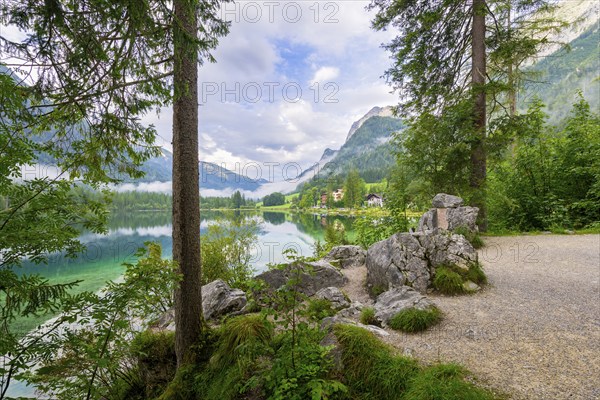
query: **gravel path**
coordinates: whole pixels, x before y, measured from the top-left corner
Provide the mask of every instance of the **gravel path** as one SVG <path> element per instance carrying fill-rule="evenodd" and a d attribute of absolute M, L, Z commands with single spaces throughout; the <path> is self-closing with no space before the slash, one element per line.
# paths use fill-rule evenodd
<path fill-rule="evenodd" d="M 480 293 L 470 296 L 447 297 L 434 295 L 430 296 L 444 314 L 444 321 L 432 330 L 416 335 L 399 334 L 390 330 L 389 342 L 402 351 L 427 362 L 457 362 L 471 370 L 482 384 L 503 391 L 515 399 L 571 399 L 592 400 L 600 398 L 600 235 L 577 235 L 569 236 L 544 235 L 538 236 L 504 237 L 485 238 L 486 246 L 478 252 L 491 285 Z M 347 273 L 351 281 L 344 289 L 352 299 L 365 303 L 364 282 L 366 271 L 363 267 Z"/>

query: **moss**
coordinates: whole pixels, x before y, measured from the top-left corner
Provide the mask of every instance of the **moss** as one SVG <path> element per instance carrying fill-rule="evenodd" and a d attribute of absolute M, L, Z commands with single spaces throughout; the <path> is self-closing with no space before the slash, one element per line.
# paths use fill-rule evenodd
<path fill-rule="evenodd" d="M 429 400 L 433 399 L 456 400 L 490 400 L 494 399 L 493 394 L 470 383 L 465 380 L 466 371 L 460 366 L 453 364 L 438 364 L 425 369 L 412 380 L 408 389 L 401 400 Z"/>
<path fill-rule="evenodd" d="M 397 314 L 390 319 L 389 325 L 392 329 L 410 333 L 420 332 L 438 323 L 442 317 L 441 311 L 437 307 L 433 306 L 423 310 L 414 308 L 410 308 L 402 311 Z"/>
<path fill-rule="evenodd" d="M 137 358 L 136 378 L 144 389 L 145 397 L 150 398 L 154 397 L 162 392 L 175 375 L 176 366 L 175 339 L 174 332 L 155 332 L 148 330 L 138 334 L 131 343 L 130 350 Z M 130 393 L 129 397 L 133 398 Z"/>
<path fill-rule="evenodd" d="M 361 310 L 360 318 L 360 322 L 363 324 L 368 325 L 374 325 L 378 326 L 380 324 L 379 323 L 375 316 L 375 309 L 372 307 L 366 307 Z"/>
<path fill-rule="evenodd" d="M 460 294 L 464 293 L 463 284 L 463 277 L 458 273 L 452 270 L 448 267 L 440 267 L 436 269 L 436 273 L 433 282 L 433 287 L 440 292 L 444 294 L 451 295 Z"/>

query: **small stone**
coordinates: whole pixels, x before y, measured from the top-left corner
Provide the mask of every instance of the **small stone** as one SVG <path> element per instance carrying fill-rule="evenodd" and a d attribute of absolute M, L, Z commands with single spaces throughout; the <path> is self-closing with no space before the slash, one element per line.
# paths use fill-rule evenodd
<path fill-rule="evenodd" d="M 466 292 L 471 293 L 481 290 L 481 287 L 475 283 L 469 280 L 467 280 L 467 281 L 463 283 L 463 288 Z"/>

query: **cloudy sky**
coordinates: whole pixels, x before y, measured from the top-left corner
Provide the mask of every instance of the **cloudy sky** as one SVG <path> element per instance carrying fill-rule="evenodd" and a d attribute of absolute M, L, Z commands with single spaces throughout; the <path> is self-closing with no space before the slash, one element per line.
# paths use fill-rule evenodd
<path fill-rule="evenodd" d="M 221 14 L 232 23 L 230 34 L 221 40 L 215 55 L 218 63 L 203 65 L 200 70 L 200 156 L 202 160 L 218 163 L 229 169 L 240 171 L 235 163 L 298 163 L 304 168 L 319 160 L 325 148 L 339 148 L 343 143 L 351 124 L 373 107 L 394 104 L 396 99 L 381 76 L 390 63 L 389 57 L 380 45 L 393 37 L 391 32 L 375 32 L 370 29 L 370 21 L 373 15 L 365 10 L 368 1 L 242 1 L 226 5 Z M 153 114 L 145 119 L 157 125 L 162 141 L 168 145 L 171 139 L 171 110 L 163 110 L 159 119 Z M 265 167 L 263 178 L 278 180 L 282 178 L 278 169 L 271 179 Z"/>

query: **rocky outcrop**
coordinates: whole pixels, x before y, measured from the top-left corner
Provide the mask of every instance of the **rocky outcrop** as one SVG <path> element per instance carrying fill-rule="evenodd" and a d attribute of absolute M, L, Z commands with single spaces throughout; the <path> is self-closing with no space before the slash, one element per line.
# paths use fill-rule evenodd
<path fill-rule="evenodd" d="M 202 287 L 202 305 L 204 318 L 208 320 L 217 318 L 223 315 L 241 310 L 246 305 L 247 301 L 245 293 L 242 290 L 230 288 L 228 284 L 221 280 L 217 280 L 203 286 Z"/>
<path fill-rule="evenodd" d="M 460 227 L 463 227 L 471 231 L 477 231 L 478 229 L 476 222 L 479 209 L 475 207 L 462 206 L 463 198 L 442 193 L 436 195 L 432 202 L 433 208 L 426 212 L 421 218 L 419 222 L 418 231 L 423 232 L 431 232 L 439 229 L 453 231 Z"/>
<path fill-rule="evenodd" d="M 391 318 L 400 312 L 407 309 L 413 308 L 423 310 L 427 309 L 433 306 L 433 303 L 423 295 L 408 286 L 403 286 L 401 287 L 397 287 L 383 293 L 377 297 L 374 307 L 375 309 L 375 318 L 384 326 L 386 326 Z"/>
<path fill-rule="evenodd" d="M 346 245 L 342 246 L 335 246 L 323 259 L 329 262 L 333 265 L 343 269 L 357 267 L 364 265 L 366 257 L 366 251 L 359 246 L 351 245 Z"/>
<path fill-rule="evenodd" d="M 477 255 L 474 249 L 464 236 L 445 231 L 437 230 L 433 232 L 398 233 L 385 240 L 375 243 L 368 249 L 366 261 L 367 273 L 367 285 L 371 294 L 375 295 L 396 287 L 409 286 L 424 294 L 431 284 L 437 267 L 450 264 L 465 268 L 472 262 L 477 261 Z"/>
<path fill-rule="evenodd" d="M 283 268 L 276 268 L 257 275 L 256 278 L 265 282 L 270 289 L 278 289 L 286 284 L 291 278 L 296 276 L 299 267 L 299 283 L 298 288 L 300 292 L 308 296 L 313 296 L 320 290 L 329 287 L 341 287 L 347 282 L 347 278 L 336 268 L 328 262 L 324 260 L 320 260 L 313 262 L 296 262 L 288 265 Z"/>
<path fill-rule="evenodd" d="M 347 297 L 339 288 L 335 287 L 329 287 L 319 290 L 314 296 L 314 298 L 319 299 L 323 299 L 329 301 L 331 305 L 334 310 L 341 310 L 350 306 L 350 303 Z"/>

